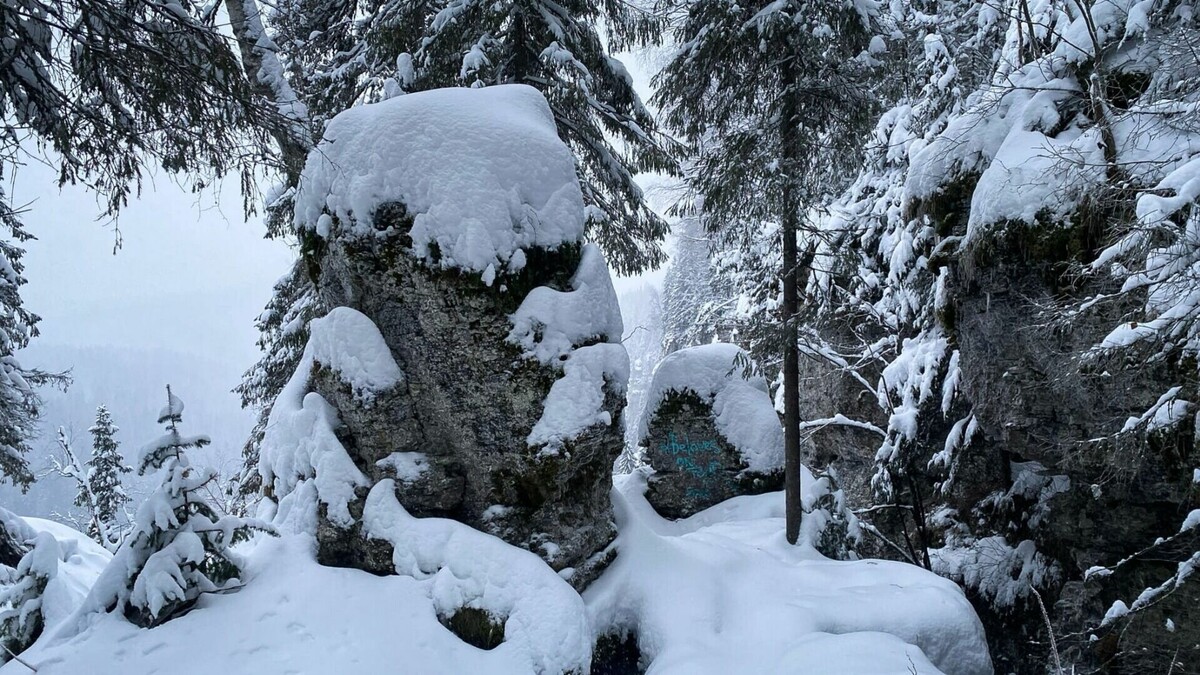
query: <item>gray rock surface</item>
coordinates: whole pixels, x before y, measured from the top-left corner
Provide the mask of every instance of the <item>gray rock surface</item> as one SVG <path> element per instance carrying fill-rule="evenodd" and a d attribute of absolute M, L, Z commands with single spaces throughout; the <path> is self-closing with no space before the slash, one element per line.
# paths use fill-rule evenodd
<path fill-rule="evenodd" d="M 649 420 L 647 433 L 643 443 L 645 460 L 655 471 L 648 481 L 647 500 L 664 517 L 677 519 L 687 517 L 727 499 L 740 495 L 756 494 L 783 489 L 783 471 L 764 474 L 747 472 L 741 454 L 720 433 L 713 419 L 712 406 L 693 392 L 667 392 Z"/>
<path fill-rule="evenodd" d="M 355 463 L 371 482 L 396 477 L 397 499 L 412 515 L 453 518 L 537 553 L 579 589 L 587 585 L 608 562 L 615 533 L 610 498 L 612 466 L 622 447 L 621 415 L 624 383 L 606 383 L 604 405 L 614 422 L 592 427 L 553 454 L 527 445 L 526 438 L 542 413 L 543 401 L 560 371 L 523 356 L 519 347 L 505 341 L 513 327 L 509 317 L 532 287 L 545 286 L 565 291 L 581 257 L 578 245 L 566 245 L 556 251 L 526 250 L 529 263 L 519 274 L 498 277 L 490 288 L 478 276 L 432 269 L 410 255 L 404 233 L 411 224 L 400 204 L 383 206 L 375 216 L 377 226 L 397 228 L 389 237 L 312 239 L 306 247 L 322 302 L 327 307 L 349 306 L 376 323 L 405 377 L 404 384 L 364 405 L 330 370 L 317 367 L 311 386 L 336 408 L 343 423 L 340 439 Z M 322 519 L 318 532 L 320 559 L 326 563 L 356 567 L 377 573 L 392 573 L 388 544 L 364 539 L 355 527 L 343 530 Z M 361 513 L 361 501 L 351 505 L 352 514 Z M 404 453 L 399 463 L 388 460 L 396 453 Z"/>
<path fill-rule="evenodd" d="M 1056 321 L 1047 308 L 1111 289 L 1073 286 L 1068 263 L 1085 259 L 1095 244 L 1081 225 L 1036 230 L 1021 224 L 990 239 L 980 239 L 950 262 L 949 310 L 941 323 L 960 353 L 961 378 L 954 410 L 944 416 L 936 401 L 922 411 L 915 457 L 929 458 L 943 449 L 952 421 L 974 415 L 979 432 L 954 455 L 952 465 L 940 475 L 923 461 L 909 468 L 916 479 L 903 486 L 906 506 L 918 494 L 926 530 L 915 529 L 912 512 L 888 508 L 870 515 L 870 522 L 893 542 L 926 540 L 931 549 L 947 543 L 931 513 L 956 513 L 956 535 L 968 540 L 1002 535 L 1010 546 L 1031 540 L 1052 570 L 1040 588 L 1063 661 L 1085 672 L 1142 673 L 1173 672 L 1200 672 L 1200 624 L 1179 617 L 1195 617 L 1198 596 L 1193 583 L 1166 597 L 1151 610 L 1097 629 L 1114 601 L 1132 602 L 1148 587 L 1164 582 L 1198 546 L 1194 538 L 1155 548 L 1154 540 L 1177 535 L 1183 517 L 1200 503 L 1191 473 L 1200 463 L 1191 420 L 1164 432 L 1117 435 L 1126 420 L 1151 408 L 1170 382 L 1185 380 L 1194 392 L 1197 378 L 1127 354 L 1110 361 L 1085 358 L 1086 352 L 1120 322 L 1126 307 L 1114 306 Z M 1027 592 L 1007 608 L 968 583 L 964 586 L 987 630 L 997 671 L 1041 675 L 1050 661 L 1047 629 L 1033 594 Z M 814 437 L 846 486 L 867 485 L 874 467 L 860 460 L 879 448 L 879 439 L 839 430 Z M 808 388 L 804 417 L 823 417 L 834 411 L 858 411 L 859 419 L 880 423 L 862 404 L 859 386 L 846 374 L 839 385 L 828 385 L 832 370 L 817 368 L 811 376 L 825 385 Z M 1024 491 L 1021 473 L 1030 467 L 1063 489 Z M 1009 561 L 981 559 L 970 572 L 984 579 Z M 1110 566 L 1129 558 L 1115 574 L 1083 578 L 1092 565 Z M 967 204 L 960 204 L 947 217 L 964 228 Z M 873 555 L 898 557 L 896 550 L 882 545 L 869 551 Z M 938 483 L 952 475 L 949 490 Z"/>

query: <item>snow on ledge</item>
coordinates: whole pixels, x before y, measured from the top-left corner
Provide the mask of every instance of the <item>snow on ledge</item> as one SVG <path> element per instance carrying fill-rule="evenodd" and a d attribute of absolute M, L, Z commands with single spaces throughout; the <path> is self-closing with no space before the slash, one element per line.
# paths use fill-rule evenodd
<path fill-rule="evenodd" d="M 583 249 L 580 264 L 570 283 L 571 291 L 560 291 L 544 286 L 533 289 L 510 317 L 513 327 L 507 341 L 521 347 L 525 357 L 562 369 L 563 374 L 552 386 L 543 404 L 543 414 L 526 439 L 529 446 L 544 446 L 554 453 L 566 442 L 593 426 L 612 424 L 611 414 L 604 409 L 606 384 L 623 393 L 629 377 L 629 356 L 620 341 L 624 326 L 619 305 L 603 255 L 596 245 L 588 244 Z M 595 342 L 582 347 L 576 345 Z"/>
<path fill-rule="evenodd" d="M 325 316 L 311 321 L 309 342 L 305 350 L 312 360 L 336 372 L 342 381 L 350 385 L 356 397 L 369 401 L 374 393 L 391 388 L 403 381 L 403 374 L 392 356 L 389 348 L 378 328 L 370 318 L 348 307 L 336 307 Z"/>
<path fill-rule="evenodd" d="M 307 390 L 314 363 L 319 363 L 335 371 L 363 400 L 370 400 L 376 392 L 397 385 L 403 377 L 378 329 L 368 317 L 350 308 L 334 308 L 327 316 L 312 321 L 310 338 L 297 368 L 273 405 L 261 446 L 259 468 L 265 485 L 270 485 L 281 507 L 278 519 L 286 517 L 297 523 L 310 523 L 311 518 L 284 513 L 284 500 L 293 495 L 304 498 L 304 504 L 298 506 L 315 514 L 316 499 L 328 506 L 328 519 L 340 526 L 349 526 L 353 521 L 347 504 L 355 498 L 355 488 L 369 486 L 368 480 L 355 465 L 336 436 L 335 429 L 340 425 L 336 410 L 320 394 Z M 299 488 L 311 479 L 316 494 Z"/>
<path fill-rule="evenodd" d="M 363 517 L 365 535 L 391 542 L 396 572 L 428 583 L 429 595 L 438 614 L 450 615 L 462 607 L 480 609 L 505 620 L 505 638 L 495 652 L 513 652 L 527 665 L 530 673 L 588 672 L 591 658 L 592 633 L 581 597 L 537 556 L 458 522 L 440 518 L 414 518 L 401 506 L 395 495 L 395 482 L 387 478 L 374 485 L 365 502 Z"/>
<path fill-rule="evenodd" d="M 410 94 L 345 110 L 329 121 L 322 140 L 306 161 L 296 198 L 296 224 L 330 237 L 331 215 L 339 220 L 344 232 L 357 236 L 374 234 L 374 212 L 381 204 L 400 200 L 415 219 L 411 233 L 415 255 L 433 264 L 481 273 L 488 284 L 499 271 L 523 268 L 525 257 L 517 251 L 530 247 L 552 248 L 583 239 L 584 207 L 572 153 L 559 138 L 550 108 L 540 92 L 524 84 L 474 88 L 450 88 Z M 435 244 L 440 255 L 435 264 L 430 251 Z"/>
<path fill-rule="evenodd" d="M 667 355 L 656 368 L 647 396 L 639 428 L 638 442 L 643 444 L 648 434 L 650 421 L 665 396 L 670 392 L 691 392 L 710 404 L 718 431 L 741 453 L 749 471 L 763 474 L 783 467 L 783 430 L 769 394 L 766 379 L 757 375 L 746 377 L 737 362 L 747 354 L 735 344 L 715 343 L 680 350 Z"/>

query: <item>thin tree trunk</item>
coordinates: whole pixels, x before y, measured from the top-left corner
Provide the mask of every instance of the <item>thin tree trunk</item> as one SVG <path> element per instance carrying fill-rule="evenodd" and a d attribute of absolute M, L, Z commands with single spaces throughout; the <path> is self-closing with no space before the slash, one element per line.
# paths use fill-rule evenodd
<path fill-rule="evenodd" d="M 796 59 L 790 58 L 782 66 L 782 79 L 785 89 L 780 121 L 784 179 L 782 195 L 783 279 L 783 374 L 786 538 L 791 545 L 798 542 L 802 513 L 799 400 L 799 372 L 798 327 L 796 323 L 799 306 L 797 238 L 800 217 L 795 188 L 796 172 L 798 168 L 797 155 L 796 121 L 797 111 L 792 89 L 796 78 Z"/>
<path fill-rule="evenodd" d="M 285 103 L 287 98 L 296 96 L 284 82 L 271 83 L 265 82 L 259 75 L 264 58 L 278 59 L 274 53 L 265 54 L 259 40 L 266 32 L 256 0 L 225 0 L 225 6 L 229 16 L 231 29 L 238 45 L 246 75 L 258 94 L 275 106 Z M 292 186 L 298 184 L 299 176 L 313 142 L 306 130 L 299 134 L 295 128 L 272 125 L 271 133 L 279 143 L 283 168 L 287 185 Z M 281 91 L 281 86 L 288 91 Z"/>

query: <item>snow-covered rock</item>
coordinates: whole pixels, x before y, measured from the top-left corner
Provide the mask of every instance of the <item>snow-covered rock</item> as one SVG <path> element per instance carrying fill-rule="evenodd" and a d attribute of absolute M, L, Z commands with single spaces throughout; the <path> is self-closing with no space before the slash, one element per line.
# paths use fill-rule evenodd
<path fill-rule="evenodd" d="M 477 88 L 450 88 L 407 95 L 344 110 L 328 123 L 321 141 L 304 168 L 296 200 L 296 222 L 326 238 L 337 234 L 370 235 L 395 224 L 375 218 L 378 207 L 388 202 L 403 202 L 412 220 L 410 234 L 415 255 L 437 267 L 465 269 L 481 275 L 488 286 L 500 271 L 518 271 L 526 264 L 522 248 L 552 248 L 582 239 L 584 223 L 583 201 L 571 152 L 559 139 L 551 110 L 540 92 L 523 84 Z"/>
<path fill-rule="evenodd" d="M 664 515 L 671 517 L 687 516 L 733 496 L 775 490 L 781 486 L 783 462 L 783 431 L 763 377 L 744 371 L 754 367 L 746 353 L 734 344 L 715 343 L 672 352 L 658 365 L 649 388 L 639 430 L 639 443 L 644 449 L 646 460 L 654 470 L 647 499 Z"/>
<path fill-rule="evenodd" d="M 583 243 L 584 209 L 570 150 L 558 139 L 548 106 L 538 91 L 522 85 L 416 93 L 342 112 L 328 124 L 323 144 L 313 152 L 301 180 L 296 213 L 305 245 L 303 262 L 314 279 L 321 306 L 335 309 L 314 324 L 304 362 L 272 411 L 262 449 L 263 476 L 278 507 L 275 519 L 317 534 L 319 561 L 385 573 L 391 570 L 387 544 L 362 537 L 361 511 L 367 492 L 382 480 L 391 480 L 399 503 L 415 517 L 451 517 L 536 553 L 581 588 L 607 563 L 603 552 L 614 536 L 609 499 L 611 467 L 622 446 L 620 419 L 628 370 L 620 313 L 607 266 L 599 249 Z"/>

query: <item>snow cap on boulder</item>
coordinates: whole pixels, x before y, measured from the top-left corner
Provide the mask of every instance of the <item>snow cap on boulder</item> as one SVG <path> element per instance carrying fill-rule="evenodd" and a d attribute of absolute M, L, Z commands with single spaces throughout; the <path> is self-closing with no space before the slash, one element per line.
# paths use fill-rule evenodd
<path fill-rule="evenodd" d="M 584 205 L 571 152 L 558 136 L 550 108 L 540 92 L 526 85 L 504 85 L 477 89 L 454 88 L 415 93 L 348 109 L 331 119 L 319 144 L 306 161 L 296 198 L 295 223 L 323 237 L 332 237 L 335 217 L 339 225 L 337 233 L 363 237 L 376 232 L 374 213 L 382 204 L 401 202 L 412 219 L 412 252 L 431 265 L 480 273 L 489 285 L 501 270 L 518 271 L 526 263 L 522 250 L 531 247 L 554 249 L 563 243 L 581 241 L 584 229 Z"/>

